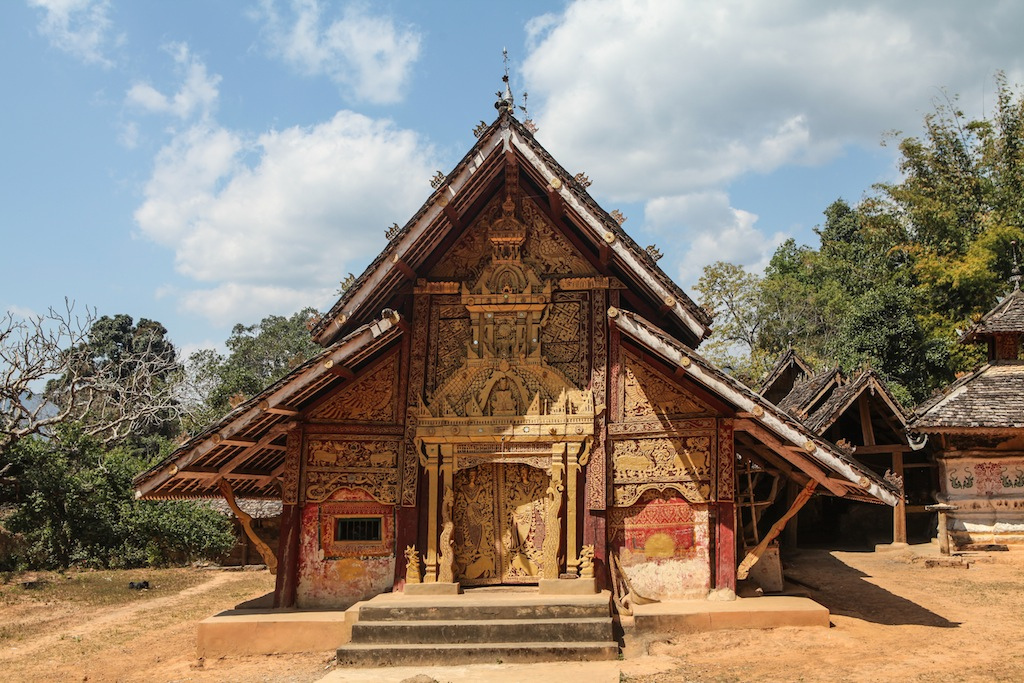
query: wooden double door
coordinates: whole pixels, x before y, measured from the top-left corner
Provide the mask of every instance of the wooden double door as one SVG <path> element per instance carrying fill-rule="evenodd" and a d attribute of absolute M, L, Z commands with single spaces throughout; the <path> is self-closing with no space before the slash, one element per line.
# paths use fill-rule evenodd
<path fill-rule="evenodd" d="M 543 573 L 543 556 L 547 495 L 550 479 L 549 471 L 517 463 L 486 463 L 457 471 L 454 476 L 453 533 L 454 556 L 453 569 L 455 580 L 465 585 L 518 584 L 537 583 Z"/>

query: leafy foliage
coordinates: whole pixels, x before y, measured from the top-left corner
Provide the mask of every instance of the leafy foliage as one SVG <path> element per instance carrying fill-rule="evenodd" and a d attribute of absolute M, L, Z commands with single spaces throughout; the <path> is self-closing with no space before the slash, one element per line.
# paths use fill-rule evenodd
<path fill-rule="evenodd" d="M 223 415 L 240 402 L 255 395 L 322 350 L 312 341 L 307 324 L 316 312 L 314 308 L 306 308 L 290 316 L 268 316 L 254 326 L 235 325 L 225 344 L 229 352 L 226 356 L 211 349 L 200 350 L 189 358 L 189 373 L 193 377 L 203 405 L 197 416 L 197 425 L 203 425 Z"/>
<path fill-rule="evenodd" d="M 708 347 L 713 355 L 724 346 L 744 351 L 733 363 L 750 382 L 781 352 L 792 347 L 816 364 L 836 364 L 848 371 L 868 363 L 887 378 L 898 395 L 917 402 L 981 359 L 979 350 L 957 344 L 958 332 L 992 307 L 1005 289 L 1011 266 L 1010 243 L 1024 236 L 1024 98 L 997 76 L 997 107 L 991 118 L 968 122 L 949 98 L 924 118 L 924 135 L 899 141 L 901 181 L 875 186 L 873 195 L 854 207 L 839 199 L 826 209 L 818 249 L 788 241 L 778 248 L 762 279 L 720 262 L 708 267 L 697 288 L 703 304 L 720 315 Z"/>
<path fill-rule="evenodd" d="M 214 510 L 186 502 L 155 502 L 134 500 L 131 478 L 149 464 L 148 460 L 124 447 L 109 449 L 75 423 L 60 426 L 60 440 L 33 437 L 21 440 L 12 451 L 12 466 L 18 475 L 19 503 L 5 523 L 9 531 L 23 535 L 23 552 L 2 558 L 3 570 L 21 567 L 62 568 L 74 565 L 106 567 L 135 567 L 218 557 L 235 543 L 229 520 Z"/>

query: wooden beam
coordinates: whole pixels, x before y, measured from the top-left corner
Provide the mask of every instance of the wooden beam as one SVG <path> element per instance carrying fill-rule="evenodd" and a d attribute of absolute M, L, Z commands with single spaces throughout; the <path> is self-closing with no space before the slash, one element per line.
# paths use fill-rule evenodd
<path fill-rule="evenodd" d="M 225 480 L 220 480 L 219 487 L 221 492 L 231 509 L 239 520 L 246 535 L 256 547 L 272 575 L 277 575 L 277 558 L 270 548 L 256 533 L 251 524 L 252 520 L 251 516 L 241 510 L 236 501 L 230 484 Z"/>
<path fill-rule="evenodd" d="M 860 420 L 863 440 L 865 446 L 872 446 L 876 445 L 868 396 L 863 392 L 858 399 Z"/>
<path fill-rule="evenodd" d="M 892 454 L 890 453 L 907 453 L 913 450 L 909 445 L 903 444 L 897 444 L 895 445 L 856 446 L 854 455 Z"/>
<path fill-rule="evenodd" d="M 286 446 L 275 446 L 271 442 L 281 436 L 288 429 L 283 425 L 274 425 L 257 441 L 251 442 L 247 448 L 236 455 L 223 465 L 218 468 L 218 473 L 222 476 L 226 475 L 239 465 L 247 460 L 258 451 L 270 449 L 282 451 L 286 450 Z"/>
<path fill-rule="evenodd" d="M 801 449 L 783 443 L 771 432 L 757 423 L 750 420 L 736 420 L 734 424 L 735 430 L 749 433 L 777 453 L 783 458 L 795 465 L 807 475 L 837 496 L 842 497 L 847 494 L 847 489 L 828 477 L 824 471 L 802 454 Z"/>
<path fill-rule="evenodd" d="M 752 566 L 756 563 L 772 541 L 779 536 L 788 521 L 796 515 L 813 494 L 818 482 L 812 479 L 798 495 L 789 509 L 773 526 L 757 546 L 749 552 L 739 566 L 736 577 L 741 580 L 746 579 Z"/>

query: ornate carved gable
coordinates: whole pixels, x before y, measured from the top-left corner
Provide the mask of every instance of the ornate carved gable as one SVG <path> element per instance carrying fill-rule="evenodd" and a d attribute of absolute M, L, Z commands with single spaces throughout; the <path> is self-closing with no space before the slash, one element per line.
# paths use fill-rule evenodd
<path fill-rule="evenodd" d="M 664 418 L 712 415 L 716 413 L 713 409 L 695 397 L 687 393 L 674 382 L 638 357 L 627 352 L 623 352 L 624 375 L 622 384 L 623 388 L 622 413 L 619 418 L 624 421 L 647 421 Z"/>
<path fill-rule="evenodd" d="M 316 422 L 362 422 L 394 424 L 399 422 L 398 417 L 398 353 L 393 352 L 359 377 L 345 384 L 339 392 L 317 407 L 309 415 L 309 420 Z"/>
<path fill-rule="evenodd" d="M 525 231 L 521 251 L 522 261 L 536 272 L 541 280 L 572 276 L 590 276 L 598 274 L 591 264 L 579 253 L 571 243 L 550 221 L 531 199 L 523 198 L 519 201 L 517 221 Z M 452 248 L 428 275 L 430 280 L 447 280 L 465 282 L 476 282 L 491 259 L 492 244 L 488 236 L 496 226 L 508 218 L 503 207 L 504 199 L 498 194 L 485 207 Z"/>
<path fill-rule="evenodd" d="M 521 219 L 516 197 L 509 193 L 495 212 L 491 207 L 484 211 L 484 222 L 468 232 L 477 232 L 486 246 L 487 255 L 469 254 L 480 249 L 475 237 L 466 238 L 439 272 L 467 277 L 458 285 L 461 291 L 456 305 L 453 295 L 440 295 L 430 327 L 435 331 L 428 363 L 435 376 L 427 381 L 429 394 L 424 398 L 419 421 L 420 438 L 437 435 L 439 429 L 454 436 L 472 427 L 489 438 L 513 429 L 516 439 L 538 439 L 543 428 L 545 439 L 565 434 L 567 421 L 580 429 L 577 435 L 592 434 L 593 400 L 590 391 L 584 391 L 587 357 L 580 354 L 589 313 L 586 298 L 569 291 L 554 304 L 553 280 L 542 276 L 572 272 L 574 259 L 586 265 L 565 246 L 541 246 L 541 240 L 552 238 L 539 216 L 532 222 Z M 570 378 L 546 359 L 546 344 L 551 344 L 559 364 L 577 376 Z M 528 256 L 532 233 L 537 253 L 546 255 L 544 261 Z M 452 333 L 445 338 L 442 328 Z M 456 339 L 465 346 L 456 348 Z"/>

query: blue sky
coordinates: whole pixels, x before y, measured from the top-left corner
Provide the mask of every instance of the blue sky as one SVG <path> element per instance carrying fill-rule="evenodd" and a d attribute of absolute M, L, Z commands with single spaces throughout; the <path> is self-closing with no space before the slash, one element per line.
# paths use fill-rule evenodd
<path fill-rule="evenodd" d="M 572 2 L 328 2 L 324 0 L 10 0 L 0 5 L 0 86 L 7 97 L 0 111 L 0 264 L 0 309 L 27 316 L 72 299 L 103 314 L 123 313 L 160 320 L 183 350 L 224 342 L 231 326 L 311 305 L 326 310 L 346 273 L 359 273 L 383 246 L 385 228 L 404 222 L 430 193 L 429 179 L 437 169 L 447 172 L 473 144 L 472 127 L 491 119 L 502 72 L 501 48 L 508 47 L 515 94 L 526 92 L 539 139 L 570 171 L 586 171 L 598 202 L 627 214 L 626 228 L 640 244 L 658 243 L 664 270 L 688 287 L 706 263 L 725 259 L 759 269 L 787 236 L 811 244 L 824 208 L 838 196 L 856 202 L 872 183 L 895 177 L 893 152 L 878 145 L 885 130 L 913 132 L 941 92 L 959 93 L 966 113 L 978 116 L 992 103 L 993 73 L 1002 68 L 1012 84 L 1024 81 L 1024 58 L 1018 42 L 1024 26 L 1024 3 L 893 2 L 576 0 Z"/>

